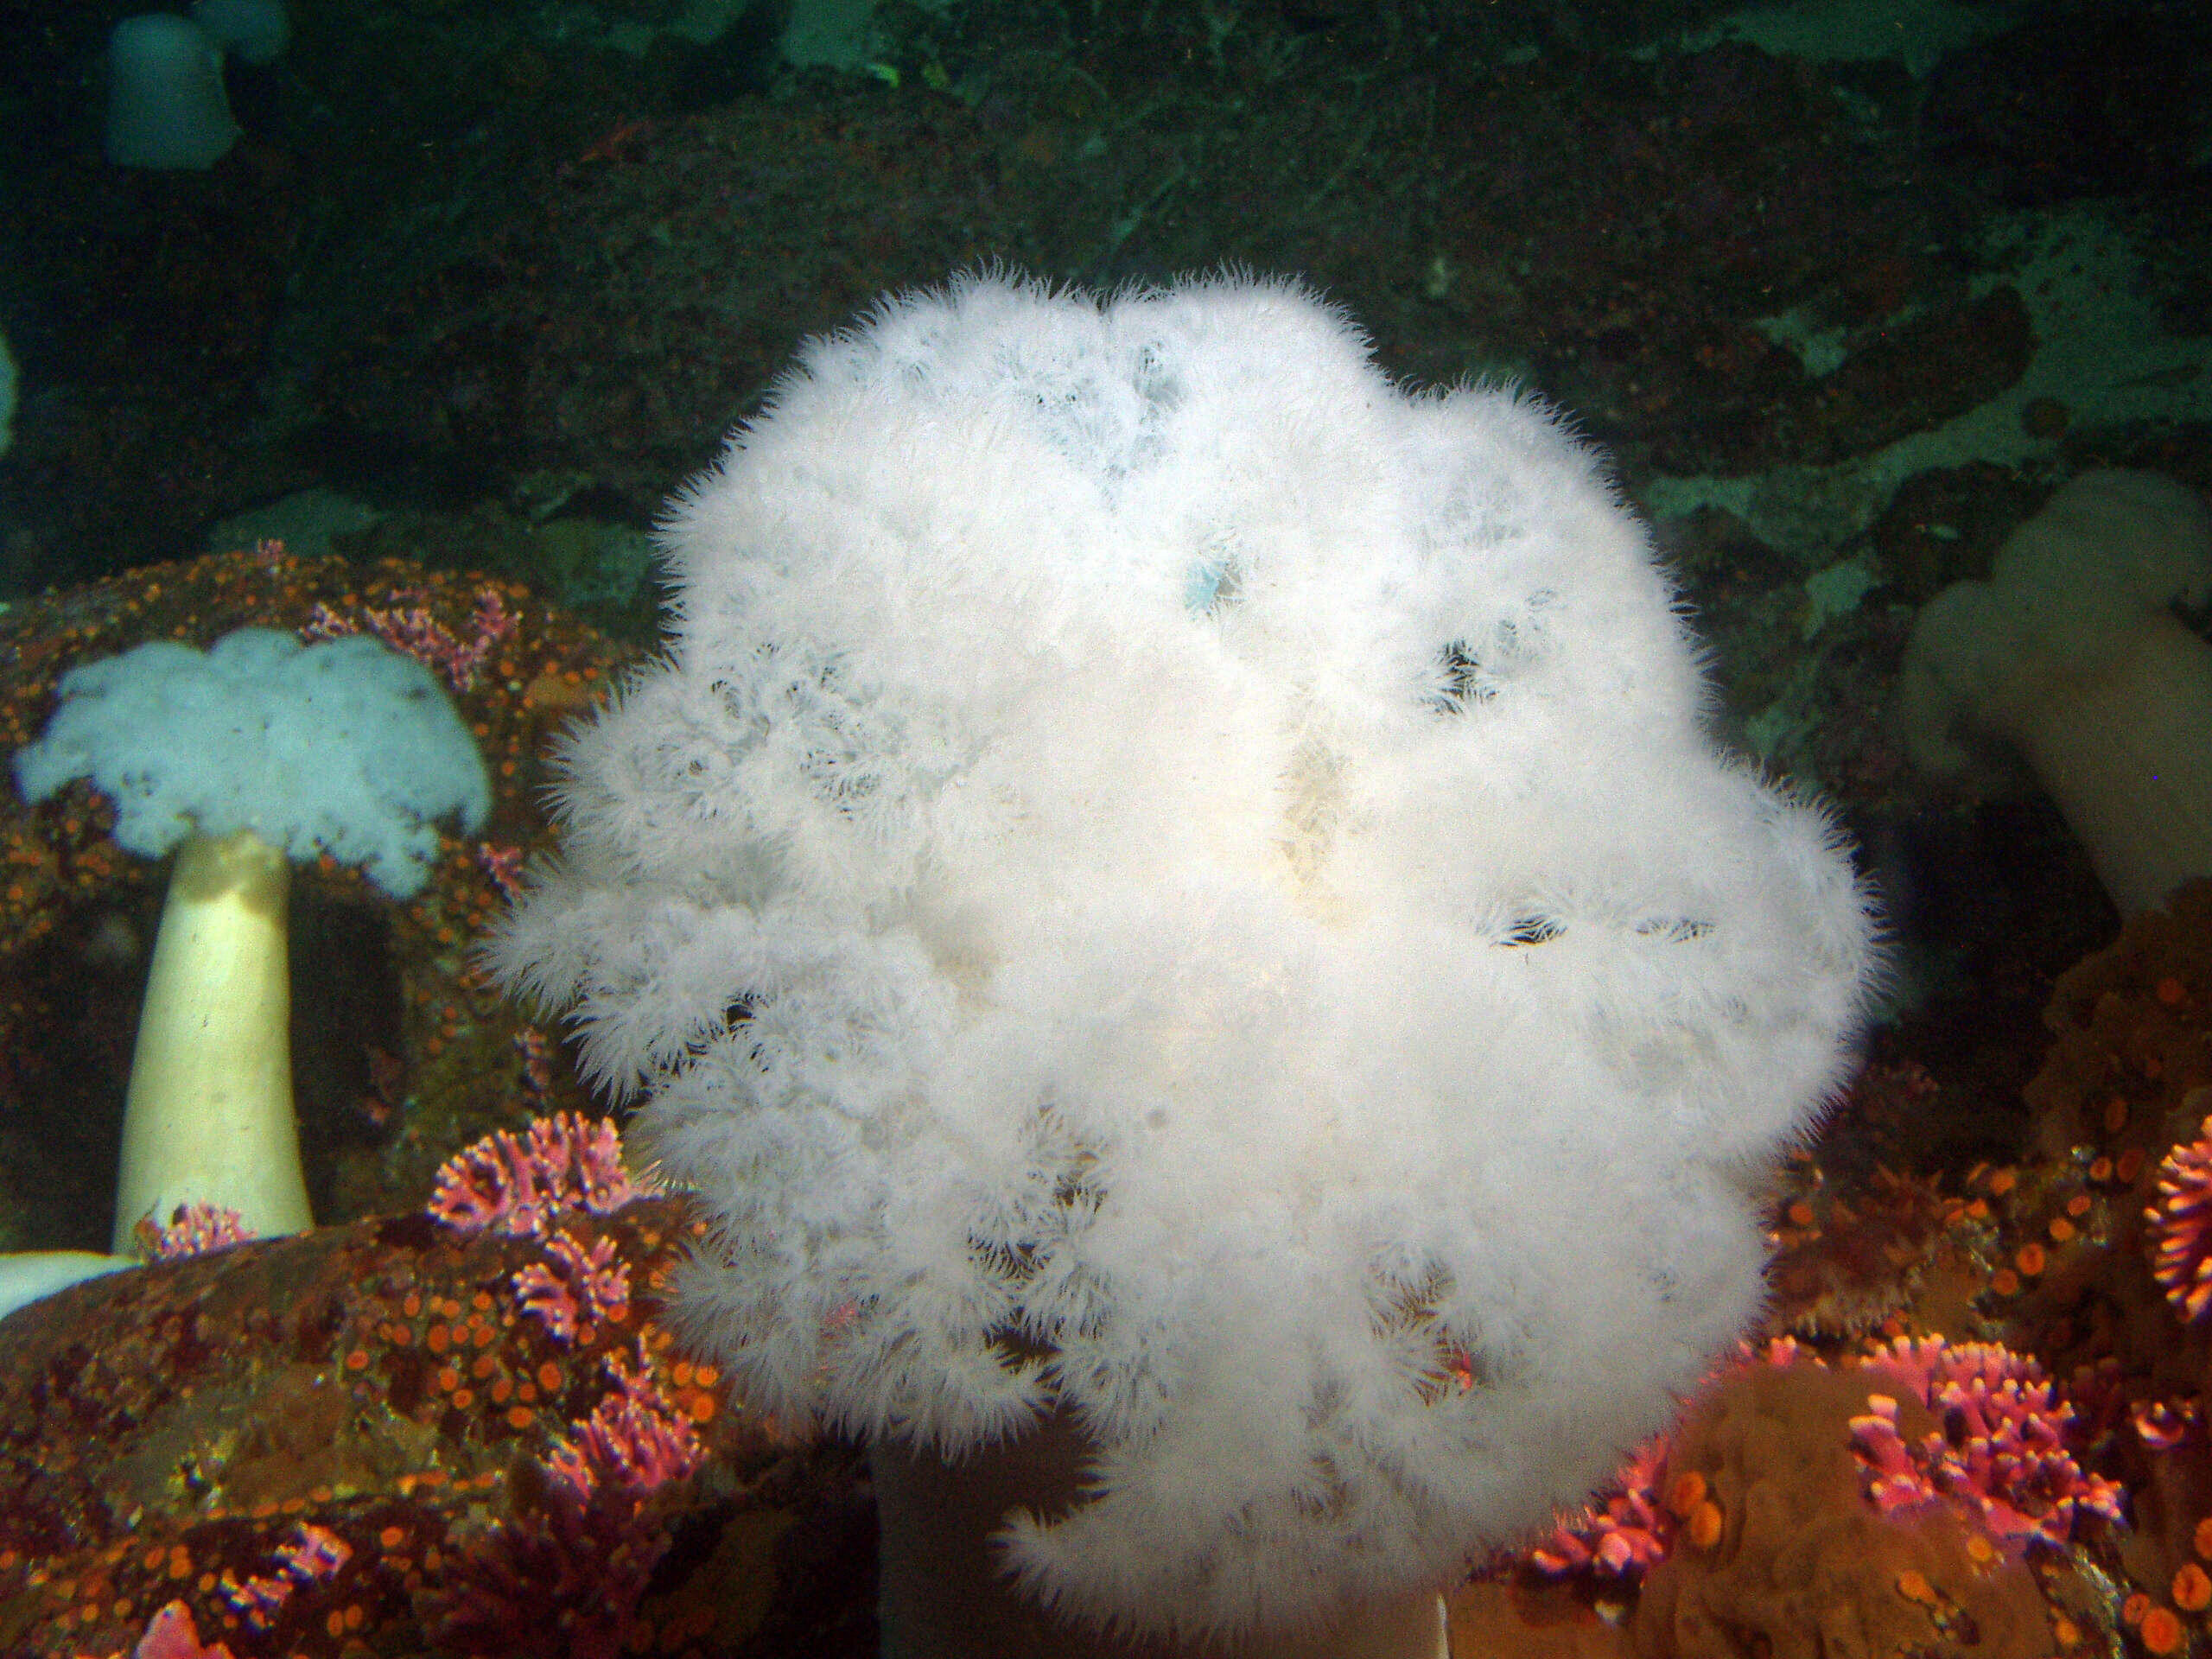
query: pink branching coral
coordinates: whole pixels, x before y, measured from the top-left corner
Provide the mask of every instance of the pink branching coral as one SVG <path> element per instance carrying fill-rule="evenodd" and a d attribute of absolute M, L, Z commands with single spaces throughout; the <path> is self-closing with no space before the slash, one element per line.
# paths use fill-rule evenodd
<path fill-rule="evenodd" d="M 520 846 L 481 842 L 477 849 L 478 862 L 509 903 L 518 903 L 523 896 L 524 850 Z"/>
<path fill-rule="evenodd" d="M 641 1357 L 640 1369 L 633 1372 L 615 1357 L 607 1363 L 617 1387 L 601 1401 L 575 1442 L 557 1446 L 551 1465 L 556 1478 L 575 1485 L 581 1497 L 608 1481 L 639 1498 L 670 1481 L 688 1477 L 705 1457 L 705 1446 L 690 1421 L 653 1381 Z"/>
<path fill-rule="evenodd" d="M 1669 1552 L 1679 1523 L 1662 1504 L 1657 1485 L 1664 1468 L 1669 1442 L 1662 1435 L 1643 1444 L 1622 1470 L 1601 1508 L 1592 1506 L 1559 1523 L 1548 1541 L 1529 1551 L 1529 1561 L 1545 1576 L 1557 1578 L 1585 1572 L 1625 1584 L 1637 1582 Z"/>
<path fill-rule="evenodd" d="M 551 1264 L 533 1262 L 518 1271 L 512 1279 L 516 1294 L 524 1309 L 541 1321 L 552 1338 L 565 1343 L 574 1339 L 581 1323 L 606 1321 L 619 1323 L 628 1317 L 630 1281 L 627 1267 L 619 1258 L 613 1241 L 602 1236 L 588 1250 L 565 1231 L 556 1230 L 545 1237 L 545 1248 Z"/>
<path fill-rule="evenodd" d="M 486 1659 L 616 1659 L 634 1630 L 637 1608 L 669 1539 L 652 1497 L 656 1490 L 696 1470 L 706 1449 L 690 1422 L 652 1380 L 641 1347 L 638 1370 L 610 1360 L 607 1368 L 617 1386 L 600 1402 L 575 1440 L 558 1442 L 538 1481 L 517 1495 L 516 1510 L 504 1523 L 469 1541 L 436 1624 L 442 1647 Z"/>
<path fill-rule="evenodd" d="M 232 1650 L 223 1643 L 202 1645 L 189 1606 L 181 1600 L 173 1600 L 156 1611 L 133 1651 L 133 1659 L 232 1659 Z"/>
<path fill-rule="evenodd" d="M 522 1061 L 524 1084 L 530 1096 L 534 1102 L 543 1103 L 550 1098 L 552 1087 L 551 1046 L 543 1031 L 534 1026 L 524 1026 L 515 1032 L 512 1041 Z"/>
<path fill-rule="evenodd" d="M 1704 1542 L 1707 1529 L 1717 1535 L 1722 1518 L 1708 1497 L 1702 1477 L 1692 1474 L 1662 1486 L 1672 1448 L 1672 1434 L 1662 1434 L 1643 1444 L 1618 1473 L 1601 1501 L 1561 1520 L 1544 1543 L 1529 1549 L 1528 1561 L 1545 1576 L 1557 1579 L 1585 1573 L 1622 1585 L 1635 1584 L 1669 1553 L 1684 1528 Z M 1742 1341 L 1733 1359 L 1716 1367 L 1706 1382 L 1709 1388 L 1739 1368 L 1760 1365 L 1784 1368 L 1802 1362 L 1818 1367 L 1821 1363 L 1788 1336 L 1757 1347 Z"/>
<path fill-rule="evenodd" d="M 1993 1344 L 1948 1344 L 1942 1337 L 1896 1340 L 1869 1356 L 1868 1366 L 1891 1373 L 1912 1396 L 1936 1414 L 1942 1426 L 1912 1443 L 1898 1428 L 1899 1398 L 1881 1392 L 1868 1395 L 1868 1414 L 1851 1420 L 1853 1449 L 1865 1471 L 1867 1495 L 1885 1514 L 1947 1500 L 1996 1539 L 2010 1546 L 2065 1545 L 2085 1514 L 2121 1521 L 2120 1489 L 2115 1483 L 2082 1470 L 2065 1444 L 2076 1415 L 2035 1362 Z"/>
<path fill-rule="evenodd" d="M 218 1586 L 226 1604 L 254 1630 L 266 1630 L 275 1623 L 290 1596 L 293 1586 L 289 1580 L 256 1574 L 241 1583 L 226 1571 Z"/>
<path fill-rule="evenodd" d="M 334 1531 L 304 1522 L 296 1528 L 293 1540 L 277 1548 L 278 1575 L 254 1575 L 241 1583 L 226 1573 L 220 1586 L 225 1601 L 255 1630 L 264 1630 L 273 1624 L 295 1590 L 334 1575 L 353 1557 L 353 1548 Z"/>
<path fill-rule="evenodd" d="M 283 1570 L 296 1582 L 307 1585 L 331 1576 L 345 1566 L 353 1554 L 352 1548 L 340 1536 L 316 1524 L 302 1522 L 296 1528 L 295 1540 L 279 1547 L 276 1552 Z"/>
<path fill-rule="evenodd" d="M 550 1217 L 563 1210 L 582 1209 L 598 1215 L 612 1214 L 642 1194 L 622 1165 L 620 1135 L 612 1120 L 587 1120 L 575 1113 L 535 1119 L 522 1135 L 499 1130 L 452 1156 L 439 1170 L 428 1208 L 432 1215 L 466 1234 L 496 1229 L 517 1236 L 543 1233 Z"/>
<path fill-rule="evenodd" d="M 2141 1444 L 2152 1452 L 2173 1452 L 2186 1443 L 2197 1427 L 2197 1408 L 2194 1401 L 2184 1400 L 2177 1402 L 2154 1401 L 2138 1403 L 2130 1409 L 2130 1421 Z"/>
<path fill-rule="evenodd" d="M 157 1225 L 149 1218 L 138 1223 L 134 1234 L 151 1262 L 170 1262 L 182 1260 L 252 1240 L 257 1235 L 245 1225 L 238 1210 L 202 1202 L 177 1205 L 168 1225 Z"/>
<path fill-rule="evenodd" d="M 2207 1117 L 2196 1141 L 2173 1147 L 2158 1171 L 2158 1202 L 2145 1211 L 2153 1247 L 2153 1273 L 2175 1307 L 2191 1323 L 2200 1319 L 2212 1303 L 2212 1117 Z"/>
<path fill-rule="evenodd" d="M 456 692 L 467 690 L 495 647 L 516 630 L 517 624 L 496 588 L 481 588 L 469 626 L 470 636 L 466 641 L 440 623 L 430 611 L 429 594 L 416 590 L 396 596 L 415 601 L 404 608 L 364 608 L 359 623 L 319 601 L 299 632 L 302 640 L 328 639 L 367 631 L 393 648 L 441 673 Z"/>

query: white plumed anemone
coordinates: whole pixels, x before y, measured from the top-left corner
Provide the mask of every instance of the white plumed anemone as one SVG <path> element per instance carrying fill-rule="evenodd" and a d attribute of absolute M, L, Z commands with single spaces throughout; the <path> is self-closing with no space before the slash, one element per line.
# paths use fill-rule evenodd
<path fill-rule="evenodd" d="M 1955 582 L 1921 609 L 1900 674 L 1900 715 L 1913 760 L 1934 772 L 1973 775 L 1991 741 L 2013 746 L 2060 809 L 2115 905 L 2128 916 L 2158 906 L 2183 881 L 2212 873 L 2212 647 L 2176 613 L 2201 610 L 2212 597 L 2212 510 L 2194 489 L 2155 474 L 2095 469 L 2075 477 L 2008 537 L 1994 559 L 1990 580 Z"/>
<path fill-rule="evenodd" d="M 978 276 L 884 302 L 859 327 L 809 345 L 761 416 L 676 501 L 663 538 L 678 596 L 667 654 L 566 742 L 563 844 L 494 947 L 508 982 L 572 1010 L 590 1071 L 619 1091 L 643 1090 L 649 1147 L 714 1217 L 712 1241 L 680 1285 L 679 1310 L 757 1402 L 954 1461 L 1058 1422 L 1079 1435 L 1084 1476 L 1063 1505 L 1004 1516 L 1003 1560 L 1037 1600 L 1079 1624 L 1186 1637 L 1303 1625 L 1447 1578 L 1469 1551 L 1533 1527 L 1605 1479 L 1758 1311 L 1763 1252 L 1750 1178 L 1840 1083 L 1871 971 L 1869 910 L 1828 823 L 1715 749 L 1695 651 L 1639 524 L 1543 408 L 1497 389 L 1408 395 L 1377 372 L 1356 328 L 1298 285 L 1222 277 L 1099 299 Z"/>
<path fill-rule="evenodd" d="M 441 854 L 440 818 L 478 828 L 490 809 L 490 785 L 474 739 L 427 667 L 371 638 L 356 636 L 311 645 L 276 631 L 243 627 L 202 652 L 165 639 L 70 669 L 57 683 L 57 709 L 39 740 L 16 751 L 11 769 L 26 799 L 39 803 L 81 777 L 114 802 L 117 844 L 144 858 L 176 853 L 142 1009 L 126 1102 L 113 1238 L 118 1255 L 135 1248 L 139 1221 L 167 1224 L 180 1205 L 203 1204 L 233 1211 L 248 1232 L 272 1236 L 311 1226 L 290 1079 L 288 915 L 290 859 L 320 856 L 360 867 L 374 886 L 396 899 L 418 893 Z"/>

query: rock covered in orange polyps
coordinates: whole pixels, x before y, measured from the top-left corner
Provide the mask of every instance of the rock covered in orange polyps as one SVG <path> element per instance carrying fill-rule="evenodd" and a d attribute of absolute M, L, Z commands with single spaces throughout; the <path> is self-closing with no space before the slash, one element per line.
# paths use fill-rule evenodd
<path fill-rule="evenodd" d="M 686 1201 L 654 1196 L 603 1214 L 575 1208 L 536 1234 L 463 1233 L 425 1214 L 369 1219 L 292 1238 L 251 1243 L 73 1287 L 12 1315 L 0 1340 L 0 1649 L 16 1659 L 102 1659 L 130 1653 L 164 1609 L 181 1602 L 200 1640 L 244 1659 L 335 1659 L 372 1653 L 450 1651 L 544 1659 L 633 1649 L 715 1659 L 760 1640 L 816 1652 L 786 1604 L 800 1582 L 776 1560 L 810 1542 L 806 1516 L 850 1503 L 831 1464 L 793 1456 L 798 1442 L 728 1395 L 715 1369 L 686 1357 L 657 1321 L 668 1270 L 693 1235 Z M 623 1296 L 576 1296 L 580 1318 L 550 1322 L 532 1293 L 565 1273 L 564 1261 L 622 1276 Z"/>
<path fill-rule="evenodd" d="M 1724 1376 L 1685 1421 L 1673 1445 L 1669 1478 L 1696 1473 L 1723 1514 L 1719 1538 L 1707 1548 L 1678 1548 L 1648 1576 L 1628 1629 L 1638 1659 L 1731 1659 L 1753 1650 L 1773 1659 L 2042 1659 L 2053 1647 L 2044 1604 L 2029 1567 L 1942 1503 L 1913 1514 L 1882 1514 L 1866 1499 L 1861 1466 L 1852 1452 L 1851 1420 L 1866 1412 L 1868 1395 L 1890 1379 L 1878 1369 L 1855 1365 L 1833 1370 L 1804 1363 L 1739 1366 Z M 1899 1401 L 1901 1428 L 1914 1437 L 1941 1427 L 1923 1406 L 1909 1398 Z"/>
<path fill-rule="evenodd" d="M 2132 1148 L 2154 1166 L 2173 1141 L 2195 1134 L 2196 1122 L 2173 1121 L 2182 1099 L 2192 1089 L 2212 1082 L 2212 879 L 2179 887 L 2161 907 L 2131 917 L 2112 945 L 2083 959 L 2060 976 L 2044 1018 L 2056 1038 L 2038 1074 L 2025 1090 L 2041 1151 L 2062 1158 L 2082 1147 L 2117 1160 Z"/>
<path fill-rule="evenodd" d="M 2212 880 L 2181 887 L 2163 907 L 2130 918 L 2116 940 L 2060 976 L 2044 1016 L 2056 1039 L 2025 1094 L 2039 1154 L 1999 1217 L 2012 1243 L 2048 1255 L 2048 1265 L 2006 1313 L 2012 1345 L 2033 1349 L 2056 1376 L 2110 1360 L 2130 1379 L 2130 1399 L 2179 1399 L 2202 1393 L 2212 1379 L 2212 1304 L 2197 1293 L 2196 1279 L 2212 1249 L 2202 1188 L 2212 1159 L 2204 1123 L 2212 1114 Z"/>

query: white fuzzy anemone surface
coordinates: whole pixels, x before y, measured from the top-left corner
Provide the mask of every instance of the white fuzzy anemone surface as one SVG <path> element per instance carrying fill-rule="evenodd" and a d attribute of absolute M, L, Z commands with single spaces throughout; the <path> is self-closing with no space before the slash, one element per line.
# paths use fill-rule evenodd
<path fill-rule="evenodd" d="M 1357 329 L 1299 285 L 1220 277 L 1099 299 L 984 276 L 886 302 L 855 327 L 810 344 L 764 412 L 675 502 L 663 538 L 677 596 L 665 652 L 564 747 L 561 858 L 543 867 L 494 949 L 509 983 L 570 1010 L 595 1078 L 643 1096 L 647 1147 L 704 1199 L 714 1232 L 678 1288 L 679 1312 L 759 1405 L 959 1454 L 1064 1413 L 1093 1448 L 1084 1491 L 1063 1512 L 1009 1516 L 1008 1561 L 1039 1597 L 1079 1619 L 1192 1636 L 1301 1622 L 1448 1573 L 1600 1484 L 1756 1315 L 1762 1292 L 1756 1172 L 1816 1114 L 1846 1066 L 1873 957 L 1867 902 L 1827 821 L 1715 747 L 1697 654 L 1641 526 L 1549 412 L 1497 388 L 1410 395 L 1377 372 Z"/>

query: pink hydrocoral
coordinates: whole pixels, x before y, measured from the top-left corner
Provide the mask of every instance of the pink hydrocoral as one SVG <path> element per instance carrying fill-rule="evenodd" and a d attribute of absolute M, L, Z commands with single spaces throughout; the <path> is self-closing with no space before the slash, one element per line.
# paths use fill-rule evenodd
<path fill-rule="evenodd" d="M 613 1240 L 601 1236 L 588 1251 L 563 1230 L 554 1230 L 546 1237 L 545 1247 L 552 1265 L 533 1262 L 518 1271 L 512 1279 L 518 1299 L 556 1341 L 569 1342 L 583 1322 L 620 1322 L 627 1318 L 629 1308 L 629 1278 L 627 1266 L 620 1261 Z"/>
<path fill-rule="evenodd" d="M 2130 1421 L 2139 1440 L 2147 1450 L 2155 1452 L 2175 1451 L 2185 1443 L 2196 1426 L 2197 1408 L 2194 1400 L 2152 1401 L 2140 1402 L 2130 1408 Z"/>
<path fill-rule="evenodd" d="M 611 1358 L 607 1364 L 616 1387 L 601 1401 L 575 1440 L 559 1440 L 531 1496 L 504 1523 L 466 1541 L 450 1589 L 433 1599 L 442 1605 L 435 1621 L 441 1649 L 493 1659 L 615 1659 L 637 1633 L 637 1608 L 670 1540 L 652 1497 L 658 1489 L 696 1471 L 706 1447 L 688 1420 L 654 1382 L 641 1344 L 636 1371 Z"/>
<path fill-rule="evenodd" d="M 477 855 L 480 863 L 503 896 L 512 904 L 521 902 L 524 893 L 523 876 L 524 853 L 520 846 L 485 842 L 480 844 Z"/>
<path fill-rule="evenodd" d="M 353 1549 L 340 1535 L 314 1523 L 302 1522 L 296 1528 L 293 1541 L 279 1547 L 276 1552 L 282 1568 L 299 1584 L 309 1584 L 334 1575 L 352 1558 Z"/>
<path fill-rule="evenodd" d="M 1624 1583 L 1636 1582 L 1669 1552 L 1679 1523 L 1661 1501 L 1657 1484 L 1662 1476 L 1669 1444 L 1665 1435 L 1643 1443 L 1620 1471 L 1600 1508 L 1592 1506 L 1560 1522 L 1546 1542 L 1529 1551 L 1529 1561 L 1547 1577 L 1564 1577 L 1584 1572 Z"/>
<path fill-rule="evenodd" d="M 340 1535 L 311 1522 L 301 1522 L 295 1529 L 292 1540 L 275 1551 L 281 1571 L 277 1575 L 254 1574 L 241 1584 L 226 1571 L 219 1585 L 226 1603 L 254 1630 L 264 1630 L 273 1624 L 297 1586 L 305 1586 L 335 1575 L 351 1560 L 353 1551 Z"/>
<path fill-rule="evenodd" d="M 1866 1365 L 1892 1374 L 1914 1399 L 1936 1414 L 1942 1427 L 1914 1441 L 1905 1440 L 1898 1427 L 1898 1399 L 1888 1394 L 1869 1393 L 1867 1414 L 1850 1420 L 1854 1451 L 1864 1470 L 1866 1494 L 1885 1513 L 1946 1500 L 1999 1541 L 2016 1548 L 2036 1542 L 2063 1546 L 2071 1540 L 2080 1517 L 2093 1514 L 2120 1522 L 2121 1489 L 2113 1482 L 2082 1471 L 2065 1444 L 2075 1414 L 2035 1362 L 1993 1344 L 1953 1344 L 1936 1336 L 1916 1340 L 1900 1338 L 1871 1354 Z"/>
<path fill-rule="evenodd" d="M 253 1240 L 257 1236 L 244 1224 L 240 1213 L 235 1209 L 197 1201 L 176 1206 L 168 1224 L 160 1226 L 148 1218 L 137 1223 L 135 1236 L 151 1262 L 169 1262 L 187 1259 Z"/>
<path fill-rule="evenodd" d="M 299 632 L 302 640 L 312 641 L 340 638 L 367 631 L 391 647 L 442 673 L 457 693 L 468 690 L 494 648 L 515 631 L 517 624 L 496 588 L 481 588 L 470 623 L 470 639 L 464 640 L 437 621 L 431 611 L 429 594 L 420 589 L 395 594 L 395 598 L 414 601 L 404 608 L 362 608 L 363 622 L 357 622 L 319 601 Z"/>
<path fill-rule="evenodd" d="M 2196 1141 L 2173 1147 L 2158 1170 L 2158 1202 L 2145 1212 L 2153 1247 L 2153 1272 L 2172 1304 L 2191 1322 L 2200 1319 L 2212 1303 L 2212 1117 L 2206 1118 Z"/>
<path fill-rule="evenodd" d="M 1664 1433 L 1643 1443 L 1615 1477 L 1601 1502 L 1560 1520 L 1548 1540 L 1529 1551 L 1529 1562 L 1547 1577 L 1561 1578 L 1584 1573 L 1624 1584 L 1636 1583 L 1671 1552 L 1683 1520 L 1662 1498 L 1662 1487 L 1672 1449 L 1672 1435 Z M 1717 1366 L 1705 1385 L 1709 1389 L 1741 1368 L 1762 1365 L 1783 1369 L 1802 1361 L 1817 1367 L 1821 1362 L 1784 1336 L 1759 1347 L 1740 1341 L 1733 1358 Z"/>
<path fill-rule="evenodd" d="M 231 1649 L 220 1642 L 207 1647 L 201 1644 L 189 1606 L 181 1600 L 172 1600 L 154 1615 L 134 1650 L 133 1659 L 232 1659 Z"/>
<path fill-rule="evenodd" d="M 577 1208 L 599 1215 L 612 1214 L 642 1194 L 622 1165 L 620 1135 L 612 1120 L 588 1120 L 575 1113 L 534 1119 L 522 1136 L 503 1129 L 484 1138 L 448 1159 L 437 1173 L 429 1210 L 432 1215 L 467 1234 L 494 1229 L 518 1236 L 543 1232 L 551 1214 Z"/>
<path fill-rule="evenodd" d="M 576 1442 L 557 1445 L 551 1467 L 556 1478 L 573 1484 L 581 1498 L 609 1480 L 632 1497 L 640 1497 L 671 1480 L 683 1478 L 695 1471 L 705 1455 L 705 1446 L 688 1419 L 669 1400 L 644 1365 L 633 1373 L 616 1357 L 606 1363 L 617 1387 L 598 1403 Z"/>

